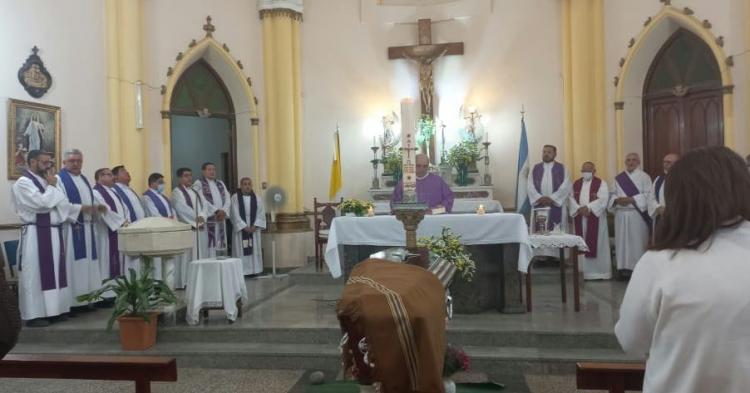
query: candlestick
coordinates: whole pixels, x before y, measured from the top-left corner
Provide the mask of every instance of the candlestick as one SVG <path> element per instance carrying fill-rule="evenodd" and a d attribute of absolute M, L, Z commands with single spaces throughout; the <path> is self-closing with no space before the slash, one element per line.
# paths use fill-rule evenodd
<path fill-rule="evenodd" d="M 484 175 L 483 184 L 481 185 L 488 186 L 492 186 L 492 179 L 489 168 L 489 145 L 492 143 L 486 141 L 481 144 L 484 146 Z"/>
<path fill-rule="evenodd" d="M 373 166 L 373 177 L 371 187 L 373 189 L 380 189 L 380 184 L 378 174 L 378 166 L 381 161 L 377 157 L 377 152 L 380 148 L 377 146 L 372 146 L 371 149 L 373 153 L 373 158 L 371 162 Z"/>

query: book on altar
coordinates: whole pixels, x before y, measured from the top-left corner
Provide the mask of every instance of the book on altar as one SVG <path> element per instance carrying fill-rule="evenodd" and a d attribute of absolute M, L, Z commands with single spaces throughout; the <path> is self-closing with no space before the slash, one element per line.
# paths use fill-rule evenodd
<path fill-rule="evenodd" d="M 435 215 L 445 214 L 446 213 L 446 209 L 443 207 L 437 207 L 439 208 L 435 208 L 431 209 L 432 214 Z"/>

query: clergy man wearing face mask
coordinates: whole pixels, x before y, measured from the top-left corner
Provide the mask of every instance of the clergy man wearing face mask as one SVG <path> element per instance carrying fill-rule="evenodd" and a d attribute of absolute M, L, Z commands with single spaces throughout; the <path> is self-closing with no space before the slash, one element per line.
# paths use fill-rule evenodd
<path fill-rule="evenodd" d="M 584 254 L 579 255 L 579 261 L 583 268 L 584 278 L 588 280 L 597 279 L 610 279 L 612 275 L 611 260 L 609 249 L 609 240 L 607 220 L 607 205 L 609 197 L 609 190 L 606 182 L 595 176 L 595 165 L 591 162 L 584 162 L 581 169 L 582 177 L 573 183 L 573 192 L 569 200 L 571 215 L 574 220 L 575 234 L 584 238 L 589 250 Z"/>

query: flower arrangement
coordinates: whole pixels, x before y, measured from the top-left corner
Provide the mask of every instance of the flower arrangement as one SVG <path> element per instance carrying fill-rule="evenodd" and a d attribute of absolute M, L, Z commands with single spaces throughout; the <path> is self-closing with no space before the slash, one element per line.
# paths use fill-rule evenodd
<path fill-rule="evenodd" d="M 433 119 L 427 115 L 423 115 L 417 122 L 417 133 L 416 140 L 418 144 L 426 144 L 431 140 L 435 133 L 435 124 Z"/>
<path fill-rule="evenodd" d="M 450 148 L 447 157 L 448 164 L 452 167 L 459 169 L 460 168 L 465 168 L 474 163 L 480 159 L 480 152 L 477 143 L 471 140 L 464 140 Z"/>
<path fill-rule="evenodd" d="M 362 216 L 366 215 L 369 209 L 375 206 L 370 202 L 352 198 L 343 201 L 339 206 L 342 214 L 351 213 L 355 214 L 357 216 Z"/>
<path fill-rule="evenodd" d="M 456 266 L 456 270 L 464 280 L 471 281 L 476 270 L 476 265 L 471 256 L 460 242 L 460 236 L 454 233 L 447 227 L 442 228 L 441 236 L 437 237 L 423 237 L 418 239 L 418 247 L 425 247 L 431 252 L 439 257 L 448 261 Z"/>
<path fill-rule="evenodd" d="M 458 371 L 468 371 L 470 366 L 470 359 L 466 353 L 462 348 L 448 344 L 446 348 L 444 361 L 443 378 L 449 378 Z"/>

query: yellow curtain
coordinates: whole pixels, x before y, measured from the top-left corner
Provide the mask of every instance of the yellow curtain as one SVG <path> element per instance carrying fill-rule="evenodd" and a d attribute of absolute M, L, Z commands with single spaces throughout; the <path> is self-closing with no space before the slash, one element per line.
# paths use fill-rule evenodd
<path fill-rule="evenodd" d="M 564 110 L 565 150 L 565 163 L 572 173 L 578 174 L 582 163 L 588 161 L 594 162 L 601 177 L 608 177 L 608 162 L 607 136 L 605 116 L 606 112 L 604 50 L 603 0 L 562 0 L 562 27 Z"/>
<path fill-rule="evenodd" d="M 265 119 L 267 163 L 267 171 L 269 184 L 283 187 L 290 198 L 281 213 L 303 213 L 302 155 L 301 142 L 302 113 L 301 106 L 300 48 L 300 32 L 301 14 L 290 10 L 275 9 L 261 11 L 260 16 L 262 20 L 264 65 L 265 96 Z"/>

